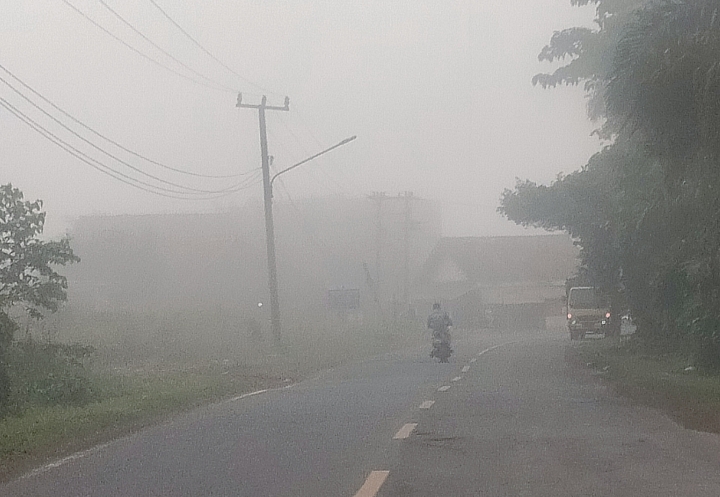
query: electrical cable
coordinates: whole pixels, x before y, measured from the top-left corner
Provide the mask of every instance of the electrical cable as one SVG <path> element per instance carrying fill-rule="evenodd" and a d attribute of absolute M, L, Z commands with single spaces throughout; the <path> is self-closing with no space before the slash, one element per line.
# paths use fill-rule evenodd
<path fill-rule="evenodd" d="M 41 135 L 73 156 L 97 170 L 121 182 L 147 192 L 166 197 L 185 200 L 212 200 L 256 185 L 258 180 L 251 184 L 249 180 L 236 184 L 219 194 L 205 197 L 190 197 L 178 195 L 198 195 L 191 192 L 176 191 L 148 183 L 120 172 L 89 156 L 52 133 L 0 96 L 0 105 Z"/>
<path fill-rule="evenodd" d="M 277 144 L 277 145 L 288 157 L 292 157 L 293 155 L 285 144 L 276 134 L 273 130 L 271 126 L 267 126 L 267 132 L 273 143 Z M 318 185 L 320 184 L 312 170 L 311 170 L 306 173 L 311 175 L 315 180 L 314 184 Z M 305 149 L 304 151 L 307 155 L 311 155 Z M 328 185 L 323 185 L 327 188 L 329 188 Z"/>
<path fill-rule="evenodd" d="M 302 121 L 311 137 L 319 147 L 322 147 L 323 145 L 317 136 L 313 133 L 312 129 L 308 123 L 308 122 L 303 116 L 303 115 L 295 105 L 294 114 Z"/>
<path fill-rule="evenodd" d="M 318 252 L 331 253 L 326 243 L 319 235 L 314 227 L 308 225 L 308 222 L 305 216 L 296 204 L 290 194 L 288 189 L 281 178 L 277 178 L 286 198 L 299 217 L 301 222 L 305 228 L 305 232 L 315 232 L 307 237 L 311 244 L 315 245 L 316 249 L 322 249 L 317 251 Z"/>
<path fill-rule="evenodd" d="M 94 134 L 128 153 L 160 167 L 179 173 L 197 177 L 217 179 L 220 178 L 230 178 L 245 175 L 255 170 L 245 171 L 247 172 L 230 175 L 209 175 L 196 173 L 175 168 L 161 163 L 146 157 L 127 148 L 93 129 L 74 117 L 32 88 L 16 76 L 0 63 L 0 70 L 2 70 L 28 90 L 73 121 Z M 4 82 L 10 86 L 6 81 L 1 79 Z"/>
<path fill-rule="evenodd" d="M 149 2 L 155 6 L 162 14 L 167 19 L 190 40 L 207 55 L 223 67 L 246 83 L 247 83 L 262 91 L 267 92 L 271 94 L 280 95 L 279 93 L 273 92 L 244 77 L 223 62 L 203 46 L 183 28 L 154 0 L 149 0 Z"/>
<path fill-rule="evenodd" d="M 325 176 L 328 179 L 340 190 L 348 196 L 352 196 L 351 192 L 350 192 L 341 184 L 336 180 L 322 167 L 317 167 Z M 300 139 L 292 130 L 287 123 L 286 123 L 281 118 L 280 122 L 291 135 L 297 143 L 300 148 L 304 153 L 309 155 L 310 153 L 306 147 L 305 147 Z"/>
<path fill-rule="evenodd" d="M 142 57 L 164 69 L 169 71 L 185 79 L 193 82 L 204 87 L 223 92 L 236 94 L 238 92 L 234 90 L 229 90 L 222 86 L 214 83 L 212 85 L 205 83 L 172 68 L 158 61 L 134 47 L 116 35 L 94 20 L 67 0 L 60 0 L 74 10 L 84 18 L 95 26 L 120 43 Z"/>
<path fill-rule="evenodd" d="M 214 194 L 226 192 L 228 189 L 216 190 L 207 190 L 194 188 L 178 184 L 158 177 L 134 166 L 97 145 L 81 135 L 66 125 L 61 121 L 38 105 L 25 95 L 10 84 L 4 78 L 0 77 L 0 81 L 4 83 L 21 97 L 49 118 L 78 138 L 100 152 L 132 170 L 164 184 L 192 192 L 206 194 Z"/>
<path fill-rule="evenodd" d="M 197 76 L 210 82 L 230 92 L 239 93 L 239 91 L 215 81 L 192 68 L 178 59 L 154 42 L 112 8 L 103 0 L 98 0 L 98 2 L 129 28 L 162 53 L 177 63 Z"/>
<path fill-rule="evenodd" d="M 151 190 L 139 185 L 144 185 L 150 188 L 156 188 L 155 186 L 141 181 L 121 173 L 88 156 L 50 132 L 28 116 L 20 111 L 6 100 L 0 96 L 0 105 L 47 139 L 54 143 L 67 152 L 95 169 L 108 175 L 124 183 L 148 192 L 172 198 L 177 198 L 177 197 L 156 191 Z M 167 190 L 157 187 L 159 189 L 176 193 L 174 190 Z M 140 184 L 131 183 L 134 181 Z"/>
<path fill-rule="evenodd" d="M 303 124 L 305 129 L 318 146 L 322 148 L 323 146 L 319 138 L 315 134 L 312 130 L 312 128 L 304 117 L 300 109 L 296 106 L 293 114 L 297 116 Z M 342 176 L 346 183 L 352 184 L 353 183 L 352 179 L 346 174 L 346 172 L 341 168 L 334 169 Z M 284 125 L 289 128 L 289 123 Z M 352 192 L 344 191 L 349 194 Z M 356 190 L 356 196 L 358 193 Z"/>

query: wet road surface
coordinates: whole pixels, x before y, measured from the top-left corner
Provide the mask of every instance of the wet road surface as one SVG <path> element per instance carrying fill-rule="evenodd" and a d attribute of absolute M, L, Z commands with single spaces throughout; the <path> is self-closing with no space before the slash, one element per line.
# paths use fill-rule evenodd
<path fill-rule="evenodd" d="M 567 364 L 564 359 L 569 341 L 563 332 L 535 331 L 523 333 L 460 332 L 450 364 L 433 363 L 425 349 L 387 354 L 331 370 L 294 386 L 232 400 L 202 408 L 136 434 L 35 471 L 0 488 L 2 496 L 355 496 L 715 496 L 720 495 L 720 437 L 683 429 L 658 412 L 613 396 L 596 378 Z"/>

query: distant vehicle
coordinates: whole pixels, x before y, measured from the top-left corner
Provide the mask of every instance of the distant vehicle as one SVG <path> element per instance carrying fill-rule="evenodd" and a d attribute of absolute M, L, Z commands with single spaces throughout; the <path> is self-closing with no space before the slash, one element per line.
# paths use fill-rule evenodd
<path fill-rule="evenodd" d="M 611 315 L 608 302 L 594 287 L 573 287 L 568 291 L 567 302 L 567 324 L 571 339 L 575 340 L 584 338 L 586 334 L 600 333 L 604 335 L 607 331 Z"/>
<path fill-rule="evenodd" d="M 433 347 L 430 356 L 438 359 L 442 363 L 447 363 L 453 351 L 450 344 L 451 340 L 450 334 L 448 330 L 434 334 L 432 343 Z"/>
<path fill-rule="evenodd" d="M 450 345 L 451 340 L 450 329 L 454 324 L 447 312 L 442 310 L 438 302 L 433 305 L 433 311 L 429 316 L 427 322 L 428 329 L 432 330 L 433 346 L 430 356 L 439 359 L 439 362 L 444 363 L 449 362 L 449 358 L 453 351 Z"/>

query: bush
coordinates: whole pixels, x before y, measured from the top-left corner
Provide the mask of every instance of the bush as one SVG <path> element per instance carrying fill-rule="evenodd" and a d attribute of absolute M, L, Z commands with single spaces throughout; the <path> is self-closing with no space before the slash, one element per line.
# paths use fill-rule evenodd
<path fill-rule="evenodd" d="M 9 408 L 16 413 L 30 406 L 69 405 L 77 406 L 86 404 L 95 398 L 93 388 L 86 365 L 94 350 L 90 347 L 73 344 L 42 343 L 32 340 L 23 340 L 12 344 L 7 351 L 7 360 L 10 385 Z"/>
<path fill-rule="evenodd" d="M 8 359 L 9 349 L 12 342 L 12 337 L 17 327 L 15 323 L 8 317 L 6 313 L 0 312 L 0 416 L 7 411 L 11 391 L 10 380 L 8 369 Z"/>

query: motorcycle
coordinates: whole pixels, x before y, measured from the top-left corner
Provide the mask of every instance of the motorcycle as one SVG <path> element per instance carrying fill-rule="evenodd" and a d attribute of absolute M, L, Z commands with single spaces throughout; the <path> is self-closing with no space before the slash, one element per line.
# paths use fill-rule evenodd
<path fill-rule="evenodd" d="M 439 359 L 439 363 L 447 363 L 453 351 L 450 346 L 451 340 L 449 330 L 445 330 L 440 332 L 433 332 L 433 340 L 432 342 L 433 348 L 430 353 L 430 357 Z"/>

